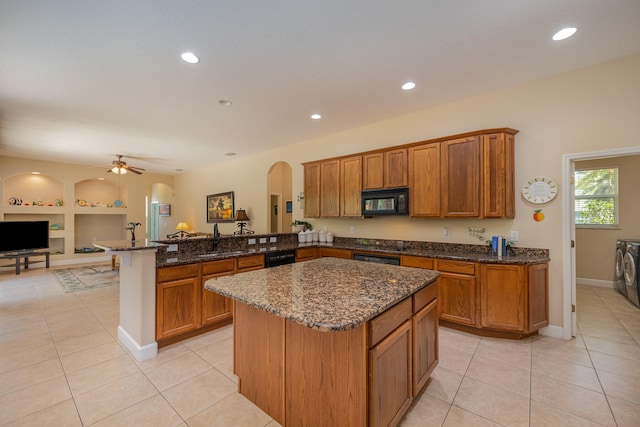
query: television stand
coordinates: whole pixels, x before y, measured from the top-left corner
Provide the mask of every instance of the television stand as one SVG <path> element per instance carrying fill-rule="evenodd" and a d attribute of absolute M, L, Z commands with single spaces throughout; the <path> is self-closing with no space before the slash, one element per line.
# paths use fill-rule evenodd
<path fill-rule="evenodd" d="M 20 267 L 21 263 L 20 260 L 24 257 L 24 267 L 26 271 L 29 267 L 29 258 L 37 256 L 45 256 L 46 269 L 50 267 L 50 251 L 39 251 L 37 252 L 20 252 L 0 254 L 0 259 L 15 259 L 16 276 L 20 274 Z M 41 261 L 35 261 L 38 262 L 43 262 Z"/>

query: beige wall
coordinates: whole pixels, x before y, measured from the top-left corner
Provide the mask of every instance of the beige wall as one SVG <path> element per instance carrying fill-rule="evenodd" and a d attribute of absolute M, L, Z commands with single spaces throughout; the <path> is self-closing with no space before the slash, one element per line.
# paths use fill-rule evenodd
<path fill-rule="evenodd" d="M 143 223 L 136 231 L 136 238 L 144 238 L 146 233 L 146 213 L 145 198 L 151 193 L 151 184 L 158 183 L 173 186 L 173 176 L 146 173 L 142 175 L 128 174 L 121 176 L 119 182 L 116 174 L 106 172 L 108 167 L 89 167 L 69 164 L 40 161 L 0 156 L 0 219 L 27 220 L 39 219 L 40 215 L 34 216 L 31 212 L 43 212 L 39 206 L 16 210 L 8 206 L 8 198 L 16 195 L 7 192 L 23 192 L 11 184 L 12 178 L 29 175 L 32 171 L 38 171 L 45 177 L 51 178 L 60 184 L 61 194 L 52 195 L 33 193 L 33 187 L 24 189 L 24 193 L 30 198 L 42 196 L 43 201 L 62 197 L 65 206 L 58 209 L 51 219 L 64 224 L 65 230 L 60 234 L 64 239 L 65 254 L 54 257 L 53 263 L 63 260 L 77 259 L 73 252 L 75 247 L 90 247 L 93 240 L 100 240 L 130 238 L 130 234 L 123 229 L 128 221 Z M 102 214 L 96 214 L 99 208 L 75 208 L 75 200 L 80 196 L 90 202 L 112 202 L 119 197 L 127 203 L 126 215 L 122 216 L 117 208 L 103 208 Z M 97 181 L 97 177 L 103 177 L 108 185 L 103 186 Z M 46 193 L 51 184 L 47 184 L 42 192 Z M 55 239 L 56 244 L 61 239 Z"/>
<path fill-rule="evenodd" d="M 233 160 L 174 177 L 178 210 L 201 231 L 211 231 L 206 223 L 204 207 L 206 194 L 235 190 L 236 206 L 244 205 L 252 219 L 251 228 L 259 232 L 267 230 L 266 206 L 268 206 L 266 176 L 271 165 L 278 161 L 287 161 L 293 168 L 293 195 L 303 191 L 303 168 L 299 163 L 335 156 L 486 128 L 511 127 L 521 131 L 516 137 L 516 188 L 518 192 L 515 220 L 443 220 L 399 218 L 381 218 L 357 220 L 311 219 L 315 228 L 326 226 L 338 236 L 369 237 L 464 243 L 479 243 L 478 239 L 469 235 L 467 228 L 471 226 L 486 227 L 485 237 L 508 234 L 509 230 L 520 231 L 518 246 L 550 249 L 550 325 L 562 326 L 562 266 L 567 260 L 562 259 L 562 205 L 563 187 L 557 199 L 542 207 L 547 219 L 536 223 L 531 216 L 536 207 L 519 197 L 519 190 L 527 178 L 542 175 L 553 178 L 560 185 L 562 181 L 562 155 L 640 145 L 636 135 L 640 134 L 639 108 L 640 90 L 640 55 L 629 57 L 500 91 L 400 117 L 252 156 L 240 154 Z M 293 218 L 303 219 L 303 211 L 295 201 Z M 236 225 L 224 223 L 221 232 L 231 233 Z M 428 96 L 428 87 L 416 92 L 413 96 Z M 442 237 L 443 226 L 450 228 L 450 238 Z M 349 227 L 354 227 L 355 234 L 349 234 Z"/>
<path fill-rule="evenodd" d="M 576 275 L 579 279 L 589 279 L 584 283 L 590 283 L 589 280 L 596 284 L 600 281 L 610 282 L 609 286 L 613 286 L 614 264 L 614 257 L 617 239 L 640 239 L 640 155 L 575 162 L 575 168 L 619 167 L 619 227 L 611 229 L 576 228 Z"/>

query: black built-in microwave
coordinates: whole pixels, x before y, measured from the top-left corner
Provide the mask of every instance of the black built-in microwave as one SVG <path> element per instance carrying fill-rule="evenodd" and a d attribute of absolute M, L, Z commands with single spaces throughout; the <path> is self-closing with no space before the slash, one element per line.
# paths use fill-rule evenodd
<path fill-rule="evenodd" d="M 399 188 L 395 189 L 375 190 L 362 191 L 362 214 L 365 216 L 388 215 L 407 215 L 409 209 L 408 192 L 408 188 Z"/>

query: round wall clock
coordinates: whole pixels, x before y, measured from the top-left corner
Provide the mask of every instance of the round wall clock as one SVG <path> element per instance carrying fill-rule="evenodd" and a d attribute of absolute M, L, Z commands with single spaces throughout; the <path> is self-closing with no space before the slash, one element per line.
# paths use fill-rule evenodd
<path fill-rule="evenodd" d="M 526 181 L 522 188 L 522 196 L 528 201 L 535 204 L 541 204 L 549 202 L 556 197 L 558 189 L 557 184 L 550 178 L 538 176 L 539 177 L 534 177 Z"/>

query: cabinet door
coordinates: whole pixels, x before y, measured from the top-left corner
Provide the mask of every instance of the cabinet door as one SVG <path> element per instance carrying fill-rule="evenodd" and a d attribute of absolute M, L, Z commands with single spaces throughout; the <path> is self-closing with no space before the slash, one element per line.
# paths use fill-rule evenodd
<path fill-rule="evenodd" d="M 344 217 L 358 217 L 362 216 L 361 209 L 362 179 L 362 160 L 361 156 L 358 156 L 340 160 L 341 172 L 341 192 L 340 215 Z"/>
<path fill-rule="evenodd" d="M 525 304 L 526 300 L 525 266 L 519 265 L 482 264 L 480 269 L 481 327 L 499 330 L 524 332 L 525 328 L 526 310 Z"/>
<path fill-rule="evenodd" d="M 332 257 L 337 258 L 352 259 L 352 253 L 350 250 L 344 249 L 324 247 L 320 247 L 320 257 Z"/>
<path fill-rule="evenodd" d="M 384 153 L 384 187 L 387 188 L 407 187 L 407 148 L 402 149 L 398 149 L 386 151 Z"/>
<path fill-rule="evenodd" d="M 384 156 L 382 152 L 369 154 L 363 156 L 363 190 L 369 190 L 382 189 L 384 185 L 383 175 L 384 171 Z"/>
<path fill-rule="evenodd" d="M 476 322 L 476 316 L 475 312 L 476 302 L 476 284 L 475 277 L 466 275 L 441 272 L 439 279 L 438 305 L 440 319 L 447 320 L 466 325 L 475 326 Z"/>
<path fill-rule="evenodd" d="M 440 198 L 440 153 L 440 143 L 432 143 L 409 148 L 408 152 L 409 162 L 409 196 L 410 216 L 415 217 L 439 217 L 441 209 Z"/>
<path fill-rule="evenodd" d="M 304 217 L 315 218 L 320 216 L 320 163 L 304 164 L 304 194 L 305 198 L 304 203 Z"/>
<path fill-rule="evenodd" d="M 545 263 L 528 266 L 528 292 L 529 304 L 528 308 L 529 312 L 528 327 L 528 331 L 532 331 L 548 325 L 548 264 Z"/>
<path fill-rule="evenodd" d="M 480 167 L 481 163 L 480 150 L 480 137 L 468 137 L 442 142 L 441 144 L 442 150 L 441 168 L 442 190 L 442 217 L 480 217 Z"/>
<path fill-rule="evenodd" d="M 340 160 L 329 160 L 321 163 L 320 182 L 320 217 L 340 217 L 340 208 L 339 204 L 340 198 Z"/>
<path fill-rule="evenodd" d="M 198 318 L 199 286 L 200 280 L 196 277 L 183 279 L 161 283 L 157 285 L 156 294 L 156 339 L 165 338 L 195 329 L 199 326 Z"/>
<path fill-rule="evenodd" d="M 483 217 L 514 218 L 515 214 L 514 162 L 514 136 L 502 133 L 483 136 L 483 188 L 482 192 L 483 202 Z"/>
<path fill-rule="evenodd" d="M 296 249 L 296 262 L 300 262 L 310 260 L 317 258 L 317 247 L 308 247 L 304 248 L 300 248 Z"/>
<path fill-rule="evenodd" d="M 435 299 L 412 316 L 413 340 L 413 396 L 415 397 L 425 385 L 438 363 L 438 328 L 437 299 Z"/>
<path fill-rule="evenodd" d="M 232 303 L 230 299 L 221 295 L 203 288 L 202 289 L 202 325 L 212 324 L 231 317 Z M 203 282 L 210 279 L 222 276 L 220 275 L 203 276 Z"/>
<path fill-rule="evenodd" d="M 370 380 L 369 423 L 370 427 L 397 425 L 400 420 L 409 407 L 412 401 L 411 321 L 407 320 L 378 344 L 369 351 L 369 376 Z"/>

